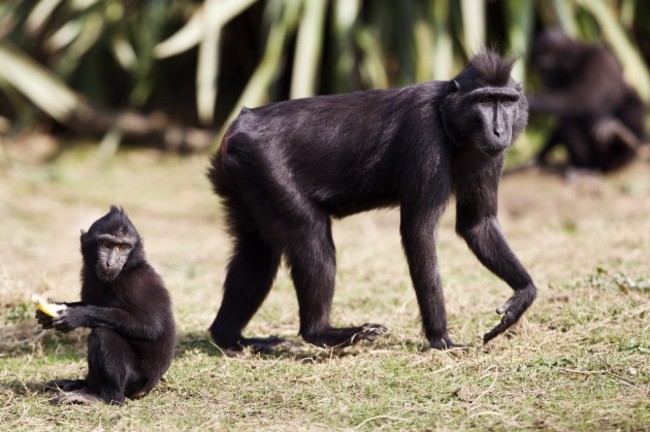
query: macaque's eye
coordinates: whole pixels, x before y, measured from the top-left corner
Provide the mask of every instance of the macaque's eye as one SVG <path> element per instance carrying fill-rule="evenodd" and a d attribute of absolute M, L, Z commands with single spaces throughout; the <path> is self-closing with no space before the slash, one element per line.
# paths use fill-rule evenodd
<path fill-rule="evenodd" d="M 117 247 L 120 252 L 125 252 L 129 250 L 130 250 L 130 246 L 126 244 L 121 244 L 117 246 Z"/>
<path fill-rule="evenodd" d="M 113 246 L 113 244 L 111 242 L 107 241 L 102 241 L 100 245 L 103 248 L 107 249 L 111 249 Z"/>

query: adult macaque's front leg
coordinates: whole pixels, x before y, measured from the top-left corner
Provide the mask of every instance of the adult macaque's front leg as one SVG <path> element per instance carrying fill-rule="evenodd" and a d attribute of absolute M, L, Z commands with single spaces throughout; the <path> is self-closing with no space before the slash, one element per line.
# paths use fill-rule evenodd
<path fill-rule="evenodd" d="M 466 241 L 470 248 L 482 264 L 504 281 L 515 291 L 514 295 L 495 311 L 502 316 L 500 323 L 483 336 L 485 343 L 502 333 L 517 321 L 534 301 L 537 290 L 530 276 L 510 248 L 501 232 L 496 217 L 490 216 L 481 219 L 472 224 L 460 224 L 457 228 L 458 232 Z"/>
<path fill-rule="evenodd" d="M 435 232 L 440 211 L 426 211 L 421 208 L 416 210 L 403 204 L 401 214 L 401 224 L 400 228 L 403 246 L 407 260 L 421 315 L 423 330 L 431 348 L 436 349 L 444 349 L 456 346 L 447 334 L 447 322 L 444 298 L 436 253 Z"/>

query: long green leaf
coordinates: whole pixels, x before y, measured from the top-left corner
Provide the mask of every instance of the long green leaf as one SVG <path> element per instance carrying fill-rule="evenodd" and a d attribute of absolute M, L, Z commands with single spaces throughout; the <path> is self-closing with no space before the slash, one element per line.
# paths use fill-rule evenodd
<path fill-rule="evenodd" d="M 433 74 L 432 78 L 438 80 L 445 80 L 451 78 L 453 71 L 453 49 L 451 28 L 448 23 L 450 17 L 449 6 L 448 2 L 444 2 L 434 0 L 430 11 L 433 13 L 434 31 L 434 47 Z"/>
<path fill-rule="evenodd" d="M 575 1 L 571 2 L 564 0 L 549 0 L 549 4 L 553 10 L 558 20 L 563 31 L 567 34 L 573 37 L 577 37 L 577 29 L 574 18 L 575 14 L 574 9 Z"/>
<path fill-rule="evenodd" d="M 463 21 L 464 48 L 467 56 L 471 57 L 480 50 L 484 48 L 486 35 L 485 26 L 485 4 L 484 0 L 460 0 L 462 17 Z"/>
<path fill-rule="evenodd" d="M 182 28 L 167 39 L 157 44 L 154 48 L 154 53 L 157 58 L 164 58 L 173 56 L 186 51 L 199 44 L 203 38 L 203 28 L 205 9 L 205 3 L 195 12 L 187 23 Z M 211 25 L 221 27 L 257 1 L 258 0 L 223 0 L 219 2 L 219 7 L 213 11 L 209 18 Z"/>
<path fill-rule="evenodd" d="M 135 27 L 135 45 L 138 56 L 134 76 L 135 80 L 135 84 L 129 98 L 131 104 L 137 106 L 144 104 L 151 93 L 155 82 L 152 76 L 152 72 L 154 68 L 154 60 L 153 51 L 154 47 L 159 41 L 166 21 L 167 9 L 170 0 L 149 0 L 143 4 L 143 14 L 146 18 L 146 25 L 138 26 Z"/>
<path fill-rule="evenodd" d="M 417 19 L 413 27 L 413 37 L 415 45 L 415 54 L 416 78 L 417 82 L 421 82 L 429 80 L 432 78 L 435 67 L 433 60 L 435 51 L 433 41 L 434 40 L 432 27 L 430 23 L 423 19 Z"/>
<path fill-rule="evenodd" d="M 203 23 L 204 7 L 202 6 L 196 10 L 182 28 L 165 40 L 157 44 L 154 48 L 154 57 L 161 59 L 177 55 L 190 49 L 199 44 L 201 40 Z"/>
<path fill-rule="evenodd" d="M 104 20 L 102 14 L 98 11 L 94 11 L 83 14 L 75 23 L 78 27 L 78 32 L 65 50 L 62 50 L 62 56 L 57 69 L 57 73 L 64 78 L 70 76 L 77 66 L 80 60 L 102 37 L 104 30 Z"/>
<path fill-rule="evenodd" d="M 65 122 L 73 111 L 80 107 L 81 103 L 80 99 L 73 91 L 69 89 L 63 81 L 19 50 L 5 42 L 0 42 L 0 76 L 27 97 L 42 110 L 60 122 Z"/>
<path fill-rule="evenodd" d="M 117 61 L 124 70 L 131 71 L 135 68 L 137 61 L 137 56 L 133 47 L 129 40 L 126 37 L 124 33 L 116 33 L 110 42 L 112 51 Z"/>
<path fill-rule="evenodd" d="M 331 82 L 331 87 L 338 93 L 350 90 L 351 87 L 350 82 L 354 72 L 355 60 L 353 40 L 353 31 L 358 19 L 361 8 L 361 0 L 333 0 L 332 27 L 332 35 L 334 39 L 334 48 L 331 55 L 332 61 L 335 66 L 330 78 Z"/>
<path fill-rule="evenodd" d="M 363 27 L 356 33 L 356 40 L 362 52 L 362 57 L 360 63 L 360 72 L 365 81 L 369 83 L 372 88 L 380 89 L 389 87 L 389 80 L 384 62 L 385 58 L 381 44 L 377 35 L 371 28 Z"/>
<path fill-rule="evenodd" d="M 213 119 L 217 99 L 220 51 L 220 36 L 223 26 L 257 0 L 231 0 L 227 1 L 207 0 L 192 16 L 183 28 L 166 40 L 154 46 L 154 55 L 158 58 L 163 58 L 175 55 L 185 51 L 198 44 L 199 48 L 196 83 L 197 91 L 197 110 L 200 121 L 204 124 L 210 124 Z"/>
<path fill-rule="evenodd" d="M 303 5 L 304 11 L 298 31 L 291 84 L 290 97 L 295 98 L 305 97 L 314 95 L 316 91 L 319 68 L 322 50 L 322 42 L 327 3 L 327 0 L 304 0 Z"/>
<path fill-rule="evenodd" d="M 521 55 L 529 51 L 528 46 L 531 40 L 533 25 L 533 17 L 534 9 L 533 0 L 507 0 L 504 5 L 507 19 L 506 20 L 509 49 L 512 53 Z M 512 72 L 513 78 L 520 81 L 524 81 L 525 71 L 525 61 L 517 61 Z"/>
<path fill-rule="evenodd" d="M 219 69 L 220 48 L 219 39 L 220 41 L 221 26 L 217 20 L 220 0 L 206 0 L 203 17 L 202 40 L 199 46 L 196 86 L 197 90 L 197 109 L 200 121 L 204 124 L 210 124 L 213 119 L 214 112 L 217 96 L 217 85 Z"/>
<path fill-rule="evenodd" d="M 219 134 L 216 144 L 220 143 L 226 129 L 243 107 L 255 107 L 268 102 L 268 93 L 274 79 L 278 74 L 289 34 L 293 33 L 297 24 L 300 7 L 300 0 L 270 0 L 267 5 L 267 9 L 278 15 L 272 17 L 270 29 L 264 51 L 263 57 L 249 81 L 239 99 L 231 111 Z"/>
<path fill-rule="evenodd" d="M 45 45 L 50 52 L 56 52 L 69 45 L 77 38 L 81 32 L 81 23 L 77 20 L 71 20 L 62 26 L 46 40 Z"/>
<path fill-rule="evenodd" d="M 26 28 L 29 33 L 36 34 L 41 30 L 56 8 L 61 4 L 62 0 L 40 0 L 32 10 L 26 21 Z"/>

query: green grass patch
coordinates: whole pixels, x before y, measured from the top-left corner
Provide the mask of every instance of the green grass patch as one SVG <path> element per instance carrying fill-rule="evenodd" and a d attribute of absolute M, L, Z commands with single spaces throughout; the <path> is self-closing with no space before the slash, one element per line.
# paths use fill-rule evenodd
<path fill-rule="evenodd" d="M 3 430 L 20 431 L 76 430 L 87 431 L 166 430 L 273 431 L 300 430 L 472 430 L 631 431 L 650 430 L 650 295 L 647 260 L 650 243 L 650 201 L 638 197 L 650 194 L 647 163 L 613 178 L 587 177 L 569 182 L 532 173 L 503 180 L 500 213 L 505 234 L 537 282 L 540 296 L 521 322 L 506 335 L 483 347 L 480 336 L 499 321 L 494 311 L 510 294 L 509 287 L 482 268 L 453 231 L 453 204 L 441 223 L 438 246 L 452 338 L 468 347 L 446 352 L 428 352 L 421 333 L 417 305 L 400 245 L 398 212 L 382 211 L 334 222 L 339 263 L 332 321 L 340 325 L 374 322 L 386 324 L 390 331 L 378 340 L 342 350 L 320 349 L 304 343 L 297 335 L 299 325 L 296 296 L 286 269 L 281 270 L 272 292 L 245 332 L 249 335 L 285 337 L 289 343 L 270 355 L 222 352 L 210 340 L 207 330 L 217 310 L 230 246 L 220 218 L 219 205 L 204 176 L 207 157 L 171 158 L 148 152 L 123 153 L 106 165 L 86 152 L 66 154 L 49 166 L 15 166 L 0 173 L 0 216 L 0 409 Z M 106 211 L 111 203 L 123 204 L 146 241 L 144 250 L 171 290 L 178 329 L 177 355 L 163 382 L 148 396 L 121 406 L 53 406 L 40 390 L 49 379 L 82 377 L 86 369 L 86 330 L 62 335 L 38 328 L 28 296 L 36 292 L 62 300 L 76 300 L 79 289 L 78 232 Z"/>

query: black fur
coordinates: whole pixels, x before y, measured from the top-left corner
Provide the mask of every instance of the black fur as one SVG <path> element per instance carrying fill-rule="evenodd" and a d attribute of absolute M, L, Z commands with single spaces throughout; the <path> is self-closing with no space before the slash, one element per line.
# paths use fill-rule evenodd
<path fill-rule="evenodd" d="M 300 313 L 300 333 L 305 340 L 321 346 L 342 346 L 363 339 L 373 339 L 387 330 L 376 323 L 343 329 L 330 326 L 330 310 L 334 293 L 335 249 L 331 233 L 331 217 L 342 217 L 378 207 L 400 206 L 402 239 L 421 313 L 425 334 L 432 348 L 445 348 L 454 345 L 447 333 L 447 322 L 435 247 L 435 232 L 439 218 L 453 192 L 457 200 L 457 229 L 482 263 L 513 287 L 515 294 L 500 311 L 505 314 L 501 324 L 485 336 L 486 342 L 514 323 L 534 300 L 536 290 L 531 279 L 507 245 L 496 220 L 498 183 L 503 163 L 503 152 L 526 127 L 527 105 L 520 86 L 510 79 L 511 62 L 491 52 L 479 54 L 454 80 L 427 83 L 399 89 L 368 91 L 287 101 L 242 111 L 227 132 L 219 151 L 213 156 L 209 176 L 217 193 L 222 196 L 234 245 L 225 283 L 222 304 L 211 329 L 212 338 L 222 347 L 233 348 L 250 345 L 265 348 L 279 340 L 244 339 L 242 331 L 270 291 L 282 255 L 286 257 L 296 289 Z"/>
<path fill-rule="evenodd" d="M 555 115 L 557 123 L 537 157 L 538 164 L 547 166 L 549 152 L 559 144 L 566 148 L 571 166 L 608 172 L 628 164 L 636 156 L 638 148 L 646 140 L 645 117 L 645 106 L 636 92 L 625 83 L 620 66 L 610 51 L 604 46 L 586 44 L 570 38 L 558 30 L 547 30 L 537 38 L 533 52 L 533 62 L 548 93 L 529 96 L 531 112 Z"/>
<path fill-rule="evenodd" d="M 59 380 L 47 384 L 47 389 L 59 389 L 63 391 L 60 401 L 88 402 L 94 399 L 100 399 L 108 403 L 122 403 L 126 397 L 134 398 L 147 394 L 157 383 L 170 366 L 175 346 L 175 327 L 169 294 L 159 276 L 146 261 L 141 238 L 124 211 L 112 205 L 109 213 L 92 224 L 88 232 L 81 235 L 81 250 L 83 255 L 81 302 L 67 303 L 68 307 L 58 318 L 52 319 L 38 310 L 36 317 L 44 328 L 53 328 L 62 332 L 68 332 L 80 327 L 92 328 L 88 341 L 88 374 L 84 380 Z M 98 253 L 102 242 L 97 238 L 106 235 L 114 236 L 116 241 L 123 239 L 133 246 L 121 271 L 114 279 L 107 281 L 99 274 Z"/>

